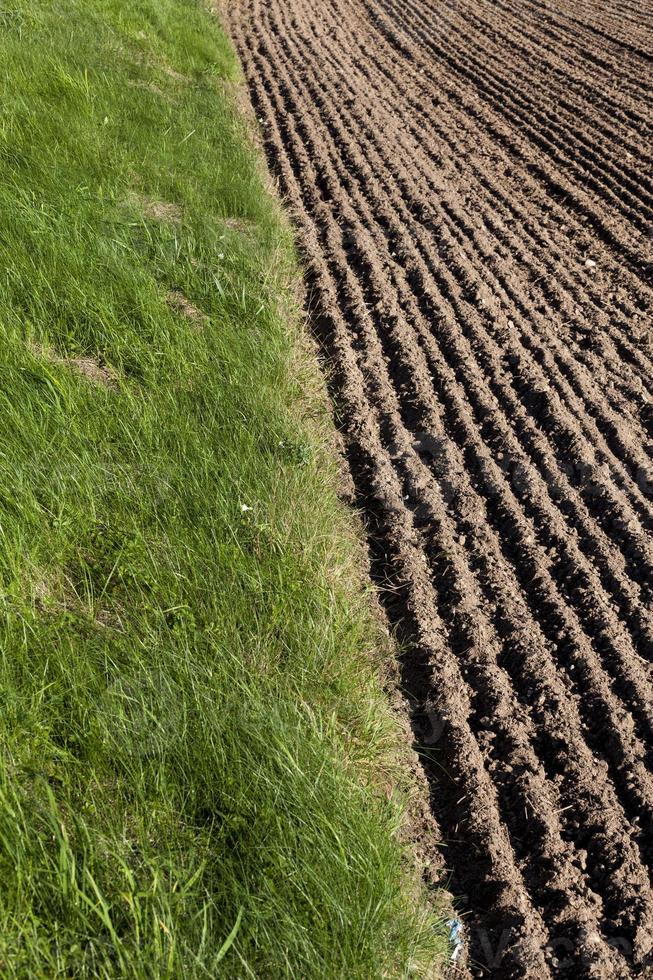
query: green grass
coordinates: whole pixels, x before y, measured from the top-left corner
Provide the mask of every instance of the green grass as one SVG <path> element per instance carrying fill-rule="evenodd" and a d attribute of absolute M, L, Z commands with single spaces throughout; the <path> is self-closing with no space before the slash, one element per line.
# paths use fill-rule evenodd
<path fill-rule="evenodd" d="M 397 736 L 377 678 L 378 633 L 359 581 L 351 521 L 337 501 L 328 418 L 314 364 L 303 348 L 291 301 L 294 266 L 292 239 L 277 206 L 264 190 L 261 168 L 233 104 L 238 65 L 216 19 L 195 0 L 8 0 L 0 6 L 0 763 L 0 972 L 3 977 L 424 977 L 441 961 L 443 941 L 397 838 L 401 793 L 388 799 L 381 786 L 395 778 Z"/>

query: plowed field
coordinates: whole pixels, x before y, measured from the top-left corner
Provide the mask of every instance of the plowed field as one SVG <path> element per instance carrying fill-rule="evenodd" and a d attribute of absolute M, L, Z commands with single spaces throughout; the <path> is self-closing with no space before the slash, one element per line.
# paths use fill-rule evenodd
<path fill-rule="evenodd" d="M 406 642 L 401 666 L 418 739 L 429 748 L 425 761 L 452 891 L 464 901 L 473 968 L 496 977 L 634 977 L 653 972 L 653 637 L 651 600 L 652 446 L 653 177 L 651 169 L 653 110 L 653 6 L 637 0 L 229 0 L 228 21 L 240 53 L 273 170 L 299 227 L 308 280 L 312 325 L 320 342 L 359 504 L 367 523 L 373 570 L 393 622 Z"/>

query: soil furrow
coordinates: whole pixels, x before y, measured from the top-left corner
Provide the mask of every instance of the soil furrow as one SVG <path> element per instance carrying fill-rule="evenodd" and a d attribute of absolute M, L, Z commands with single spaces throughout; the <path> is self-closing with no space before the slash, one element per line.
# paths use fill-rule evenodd
<path fill-rule="evenodd" d="M 472 846 L 480 862 L 473 875 L 479 874 L 486 904 L 494 910 L 487 922 L 487 938 L 491 945 L 495 940 L 492 918 L 496 917 L 503 931 L 505 922 L 510 922 L 510 940 L 506 947 L 504 965 L 517 976 L 536 968 L 548 977 L 542 946 L 532 942 L 533 933 L 541 944 L 549 941 L 540 920 L 519 890 L 520 879 L 508 837 L 497 813 L 496 793 L 486 773 L 480 749 L 468 725 L 469 705 L 465 697 L 452 701 L 463 685 L 455 664 L 443 661 L 443 638 L 447 631 L 440 622 L 430 577 L 423 571 L 422 555 L 409 514 L 404 505 L 398 479 L 379 440 L 378 423 L 362 393 L 365 386 L 351 347 L 350 332 L 339 316 L 333 318 L 325 311 L 338 309 L 339 284 L 333 282 L 322 260 L 322 250 L 308 224 L 305 228 L 304 245 L 310 273 L 317 333 L 329 347 L 343 426 L 349 442 L 349 457 L 357 484 L 363 487 L 367 506 L 383 515 L 386 539 L 393 550 L 392 574 L 410 594 L 407 600 L 408 608 L 429 609 L 428 628 L 420 638 L 427 659 L 420 672 L 426 675 L 419 683 L 416 677 L 407 682 L 409 691 L 431 716 L 446 723 L 450 737 L 448 755 L 450 772 L 460 776 L 444 789 L 437 809 L 443 823 L 445 841 L 457 841 L 461 815 L 453 799 L 461 780 L 472 788 L 475 801 L 467 816 L 466 846 Z M 283 182 L 293 201 L 302 201 L 296 174 L 288 165 L 283 171 Z M 430 667 L 437 667 L 438 697 L 433 697 L 433 676 Z M 276 144 L 281 162 L 285 140 L 280 135 Z M 410 670 L 411 676 L 418 671 L 413 657 Z M 260 106 L 266 97 L 259 91 Z M 496 935 L 497 947 L 503 937 Z M 464 876 L 460 885 L 468 887 Z"/>
<path fill-rule="evenodd" d="M 387 260 L 390 264 L 392 261 L 392 260 L 388 258 Z M 399 250 L 403 252 L 404 251 L 403 247 Z"/>
<path fill-rule="evenodd" d="M 334 249 L 334 245 L 332 241 L 329 245 L 325 245 L 325 249 L 328 253 L 332 253 Z M 333 200 L 334 196 L 332 192 L 328 195 L 330 200 Z M 366 304 L 362 301 L 360 308 L 362 310 L 364 309 Z M 317 206 L 315 201 L 312 206 Z M 316 202 L 320 204 L 324 202 Z M 359 316 L 363 314 L 359 314 Z"/>
<path fill-rule="evenodd" d="M 607 209 L 610 204 L 619 211 L 620 203 L 614 194 L 567 158 L 559 145 L 553 143 L 527 123 L 526 118 L 510 111 L 499 98 L 492 104 L 478 98 L 483 85 L 472 72 L 456 69 L 445 45 L 436 44 L 422 29 L 416 29 L 416 35 L 424 50 L 408 35 L 409 41 L 404 43 L 396 12 L 394 18 L 387 11 L 393 9 L 389 2 L 377 5 L 375 19 L 380 31 L 395 51 L 395 58 L 412 46 L 414 60 L 425 73 L 433 57 L 444 70 L 439 73 L 440 89 L 451 103 L 458 106 L 512 156 L 519 166 L 531 172 L 553 197 L 564 201 L 581 219 L 591 222 L 595 234 L 622 259 L 644 285 L 650 285 L 652 267 L 649 236 L 650 227 L 637 212 L 627 208 L 623 215 Z M 451 69 L 451 81 L 447 84 L 447 68 Z M 555 166 L 547 166 L 546 156 Z"/>
<path fill-rule="evenodd" d="M 649 361 L 642 368 L 645 378 L 649 380 L 653 371 L 653 367 Z M 538 280 L 546 278 L 542 273 L 542 268 L 535 266 L 533 272 L 533 278 Z M 407 151 L 416 162 L 419 155 L 419 149 L 416 150 L 414 147 L 407 147 Z M 356 69 L 352 64 L 351 68 L 348 64 L 346 71 L 348 79 Z M 564 276 L 564 271 L 558 267 L 552 275 L 559 277 Z M 552 247 L 552 243 L 544 243 L 545 252 L 550 252 Z M 565 284 L 568 289 L 572 284 L 572 280 L 568 279 Z M 624 349 L 622 352 L 626 354 L 626 356 L 630 356 L 630 352 Z M 556 295 L 555 301 L 559 306 L 559 300 Z M 342 111 L 343 118 L 346 118 L 346 112 Z M 321 50 L 325 51 L 325 56 L 329 55 L 324 48 Z M 578 299 L 577 295 L 574 295 L 574 300 Z M 522 261 L 529 261 L 527 257 Z M 423 169 L 420 174 L 424 174 Z M 436 188 L 430 188 L 432 191 Z M 576 285 L 576 290 L 579 288 Z M 390 167 L 392 164 L 388 164 Z"/>
<path fill-rule="evenodd" d="M 609 155 L 607 142 L 598 143 L 578 128 L 578 117 L 572 117 L 571 126 L 558 100 L 551 110 L 551 92 L 544 104 L 534 98 L 537 92 L 533 66 L 529 61 L 529 99 L 521 95 L 522 89 L 515 84 L 521 81 L 518 61 L 504 62 L 502 52 L 507 48 L 496 44 L 490 51 L 480 43 L 475 43 L 475 38 L 483 38 L 482 34 L 470 32 L 469 27 L 475 20 L 473 7 L 462 9 L 451 16 L 445 7 L 441 13 L 435 36 L 446 35 L 448 61 L 476 90 L 485 93 L 490 105 L 511 111 L 524 125 L 525 121 L 538 123 L 536 132 L 538 141 L 548 136 L 547 147 L 555 147 L 558 152 L 564 149 L 567 165 L 582 167 L 602 186 L 603 191 L 614 192 L 621 203 L 630 207 L 623 214 L 631 214 L 634 203 L 638 221 L 651 218 L 651 184 L 647 174 L 632 172 Z M 407 12 L 412 12 L 413 22 L 418 25 L 427 24 L 423 1 L 402 4 L 405 22 Z M 433 36 L 432 22 L 424 36 Z M 389 9 L 396 9 L 396 5 L 390 2 Z M 458 25 L 463 19 L 463 31 Z"/>
<path fill-rule="evenodd" d="M 641 66 L 647 40 L 635 4 L 620 0 L 616 13 L 584 1 L 571 11 L 563 0 L 555 0 L 552 34 L 537 1 L 513 0 L 492 6 L 452 0 L 440 12 L 426 0 L 297 0 L 234 0 L 225 13 L 240 52 L 272 167 L 297 224 L 306 268 L 310 320 L 320 346 L 384 605 L 405 645 L 400 667 L 451 873 L 450 886 L 466 903 L 468 968 L 493 977 L 632 977 L 646 974 L 653 957 L 653 627 L 651 616 L 651 358 L 636 334 L 653 301 L 647 256 L 637 253 L 653 197 L 638 117 L 651 124 L 651 90 L 641 77 L 613 93 L 606 77 L 618 55 Z M 600 85 L 600 110 L 579 101 L 579 129 L 573 127 L 574 105 L 593 88 L 595 63 Z M 588 252 L 600 268 L 580 275 L 569 264 Z M 564 106 L 551 101 L 563 92 L 565 71 L 572 80 Z M 452 45 L 445 51 L 437 23 L 445 23 Z M 534 70 L 529 60 L 540 35 L 544 42 Z M 634 149 L 621 171 L 617 160 Z"/>
<path fill-rule="evenodd" d="M 541 234 L 549 221 L 551 207 L 548 201 L 532 231 L 521 224 L 522 217 L 496 185 L 492 186 L 487 175 L 482 172 L 478 176 L 481 184 L 481 193 L 477 199 L 482 207 L 483 189 L 493 195 L 493 209 L 500 208 L 508 211 L 507 223 L 514 221 L 520 222 L 519 234 L 528 238 L 535 234 Z M 578 299 L 577 293 L 580 287 L 570 279 L 563 265 L 559 263 L 550 271 L 551 279 L 561 278 L 572 292 L 574 301 Z M 622 311 L 629 321 L 623 321 L 625 331 L 631 334 L 633 320 L 639 317 L 639 312 L 626 304 Z M 628 346 L 626 341 L 626 346 L 622 348 L 627 357 L 635 359 L 634 362 L 640 370 L 639 359 L 643 356 L 641 352 Z M 553 242 L 542 242 L 541 260 L 546 261 L 548 255 L 557 250 Z M 646 359 L 641 363 L 641 370 L 645 379 L 649 382 L 653 371 L 650 360 Z M 432 113 L 428 118 L 423 116 L 420 120 L 423 125 L 423 131 L 428 132 L 436 122 Z M 448 141 L 446 131 L 439 127 L 435 132 L 439 141 L 446 145 Z M 452 161 L 461 157 L 460 148 L 451 142 Z M 384 86 L 388 92 L 392 90 L 393 78 L 386 73 Z M 415 132 L 416 137 L 411 156 L 419 157 L 419 141 Z M 604 331 L 610 331 L 610 321 L 605 322 L 605 317 L 599 322 Z M 414 101 L 410 101 L 410 108 L 420 113 Z M 532 275 L 535 282 L 539 282 L 544 277 Z M 466 165 L 469 170 L 473 165 L 473 161 L 469 160 Z M 436 193 L 442 191 L 442 185 L 433 189 Z M 604 306 L 599 302 L 597 308 L 602 313 Z M 457 174 L 457 183 L 462 183 L 461 176 Z M 613 303 L 619 303 L 618 297 L 614 296 Z M 538 188 L 531 182 L 534 192 Z M 586 301 L 588 297 L 585 293 L 582 301 Z M 624 343 L 623 335 L 618 342 Z M 531 211 L 534 202 L 530 199 Z M 507 171 L 504 170 L 504 184 Z M 379 65 L 379 70 L 383 73 L 383 68 Z M 370 85 L 374 83 L 370 76 Z M 514 201 L 516 195 L 510 195 Z M 464 186 L 467 190 L 467 179 Z M 477 190 L 470 188 L 470 192 Z M 488 212 L 489 217 L 493 212 Z"/>
<path fill-rule="evenodd" d="M 519 53 L 519 59 L 513 58 L 511 63 L 517 67 L 527 58 L 529 66 L 536 66 L 541 76 L 536 82 L 543 98 L 555 96 L 557 104 L 572 112 L 577 112 L 584 125 L 597 129 L 603 136 L 617 143 L 626 151 L 646 160 L 650 159 L 650 148 L 641 133 L 635 132 L 627 125 L 634 122 L 648 131 L 647 121 L 634 110 L 641 104 L 641 91 L 636 104 L 630 100 L 624 105 L 622 86 L 617 90 L 610 83 L 614 78 L 614 73 L 603 79 L 597 71 L 590 87 L 586 74 L 571 60 L 569 51 L 559 43 L 552 43 L 552 38 L 531 32 L 523 16 L 514 19 L 510 6 L 494 4 L 490 8 L 484 3 L 478 3 L 474 9 L 473 16 L 477 17 L 483 33 L 491 34 L 492 39 L 503 38 L 505 46 Z M 641 174 L 633 168 L 630 172 L 641 179 Z M 528 80 L 529 76 L 524 70 L 523 79 Z M 547 90 L 547 77 L 551 88 Z M 625 130 L 620 124 L 626 123 Z"/>
<path fill-rule="evenodd" d="M 537 19 L 540 30 L 546 25 L 548 30 L 556 31 L 578 50 L 580 56 L 592 64 L 605 64 L 611 70 L 626 75 L 630 66 L 632 77 L 636 84 L 643 73 L 646 78 L 647 68 L 650 72 L 651 47 L 648 43 L 643 52 L 643 60 L 625 58 L 617 40 L 604 35 L 598 45 L 590 24 L 584 24 L 582 20 L 569 17 L 560 3 L 553 6 L 539 0 L 524 0 L 521 10 L 529 13 Z M 604 15 L 609 9 L 607 4 L 602 4 L 601 9 Z M 650 88 L 647 92 L 642 85 L 650 101 Z M 521 8 L 514 6 L 516 12 Z M 637 72 L 631 70 L 636 66 Z"/>
<path fill-rule="evenodd" d="M 352 167 L 353 168 L 355 169 L 355 162 L 351 161 L 348 162 L 350 162 L 350 167 L 348 168 L 351 172 Z M 305 138 L 309 140 L 310 140 L 310 136 L 307 135 Z M 392 260 L 387 260 L 390 261 Z"/>

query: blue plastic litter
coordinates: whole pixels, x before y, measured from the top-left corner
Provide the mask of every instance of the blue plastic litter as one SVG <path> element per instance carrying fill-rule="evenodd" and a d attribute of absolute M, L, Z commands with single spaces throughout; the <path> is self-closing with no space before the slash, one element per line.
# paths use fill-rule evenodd
<path fill-rule="evenodd" d="M 451 960 L 456 963 L 463 949 L 464 941 L 464 926 L 460 919 L 449 919 L 446 924 L 449 930 L 449 940 L 452 947 Z"/>

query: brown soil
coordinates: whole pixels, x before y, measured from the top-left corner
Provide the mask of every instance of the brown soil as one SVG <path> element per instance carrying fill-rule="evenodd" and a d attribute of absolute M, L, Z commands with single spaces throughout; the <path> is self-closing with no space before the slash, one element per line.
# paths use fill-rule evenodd
<path fill-rule="evenodd" d="M 53 349 L 30 343 L 30 348 L 35 356 L 45 358 L 53 363 L 65 365 L 83 376 L 88 380 L 98 385 L 102 385 L 109 388 L 116 388 L 116 374 L 114 370 L 93 357 L 64 357 L 57 354 Z"/>
<path fill-rule="evenodd" d="M 651 602 L 652 432 L 653 180 L 650 167 L 653 120 L 653 10 L 640 0 L 230 0 L 227 18 L 238 46 L 271 163 L 300 230 L 310 291 L 312 325 L 319 338 L 359 505 L 366 519 L 373 571 L 392 622 L 407 643 L 400 669 L 430 785 L 432 804 L 454 890 L 467 910 L 472 970 L 496 977 L 628 977 L 653 975 L 653 635 Z"/>
<path fill-rule="evenodd" d="M 171 309 L 197 324 L 203 323 L 206 319 L 205 315 L 195 306 L 188 299 L 182 291 L 178 290 L 172 290 L 167 295 L 167 303 Z"/>
<path fill-rule="evenodd" d="M 83 375 L 89 380 L 95 383 L 109 387 L 115 387 L 115 377 L 111 370 L 92 357 L 81 357 L 79 358 L 67 358 L 62 361 Z"/>
<path fill-rule="evenodd" d="M 182 219 L 182 212 L 178 205 L 170 202 L 162 201 L 153 199 L 146 196 L 133 193 L 134 204 L 141 210 L 145 217 L 164 222 L 168 222 L 172 224 L 180 224 Z"/>

